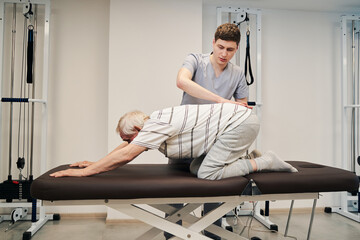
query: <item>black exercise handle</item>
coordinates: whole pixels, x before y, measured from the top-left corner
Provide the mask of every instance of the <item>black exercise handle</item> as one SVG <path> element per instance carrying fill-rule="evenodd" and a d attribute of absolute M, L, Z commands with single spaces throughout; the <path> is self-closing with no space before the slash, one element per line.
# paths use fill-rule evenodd
<path fill-rule="evenodd" d="M 29 84 L 33 83 L 33 50 L 34 42 L 33 29 L 31 28 L 29 28 L 28 33 L 28 38 L 27 55 L 27 83 Z"/>
<path fill-rule="evenodd" d="M 250 31 L 247 31 L 247 44 L 246 49 L 245 66 L 245 79 L 247 76 L 247 72 L 249 69 L 250 81 L 249 83 L 247 79 L 246 80 L 248 86 L 253 84 L 254 83 L 254 79 L 252 71 L 250 55 Z"/>
<path fill-rule="evenodd" d="M 1 101 L 4 102 L 29 102 L 29 99 L 27 98 L 2 98 Z"/>
<path fill-rule="evenodd" d="M 248 102 L 248 104 L 247 102 L 248 106 L 256 106 L 256 102 Z"/>

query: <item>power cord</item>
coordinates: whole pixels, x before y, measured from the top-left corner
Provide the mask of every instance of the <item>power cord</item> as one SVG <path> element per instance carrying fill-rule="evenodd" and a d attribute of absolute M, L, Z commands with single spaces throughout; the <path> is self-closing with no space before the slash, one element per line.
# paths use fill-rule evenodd
<path fill-rule="evenodd" d="M 267 233 L 268 232 L 274 232 L 271 230 L 264 230 L 257 228 L 259 227 L 252 226 L 253 221 L 255 212 L 255 208 L 258 203 L 259 202 L 252 202 L 252 214 L 247 219 L 245 223 L 245 225 L 243 222 L 235 212 L 233 209 L 233 211 L 234 215 L 238 222 L 240 222 L 243 226 L 242 230 L 240 231 L 239 235 L 242 235 L 244 232 L 246 228 L 248 228 L 248 232 L 247 233 L 249 239 L 250 237 L 250 231 L 261 232 Z M 297 240 L 298 239 L 294 236 L 289 236 L 291 235 L 285 236 L 285 234 L 284 234 L 277 232 L 280 234 L 284 237 L 287 238 L 289 238 Z"/>

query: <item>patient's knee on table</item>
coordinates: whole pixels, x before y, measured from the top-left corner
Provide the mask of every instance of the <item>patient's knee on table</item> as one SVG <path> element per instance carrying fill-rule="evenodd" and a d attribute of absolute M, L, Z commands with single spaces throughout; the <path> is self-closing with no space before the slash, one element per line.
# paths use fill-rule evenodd
<path fill-rule="evenodd" d="M 201 165 L 197 173 L 197 177 L 201 179 L 214 180 L 218 180 L 222 178 L 222 168 L 221 170 L 213 168 L 205 167 L 202 166 L 204 165 Z"/>
<path fill-rule="evenodd" d="M 197 176 L 199 169 L 205 157 L 205 155 L 204 155 L 202 156 L 201 156 L 197 158 L 193 159 L 190 165 L 190 172 L 195 175 Z"/>

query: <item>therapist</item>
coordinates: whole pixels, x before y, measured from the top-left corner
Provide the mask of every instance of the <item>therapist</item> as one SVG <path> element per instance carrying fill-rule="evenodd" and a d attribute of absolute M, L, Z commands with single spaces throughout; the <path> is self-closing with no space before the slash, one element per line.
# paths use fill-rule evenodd
<path fill-rule="evenodd" d="M 234 24 L 226 23 L 218 27 L 214 35 L 214 38 L 212 43 L 213 49 L 212 53 L 208 54 L 190 54 L 186 57 L 182 67 L 178 73 L 176 82 L 178 87 L 184 91 L 181 104 L 194 104 L 217 103 L 231 102 L 246 105 L 249 91 L 244 74 L 240 67 L 230 62 L 238 49 L 240 40 L 240 32 L 238 27 Z M 231 100 L 233 97 L 234 101 Z"/>

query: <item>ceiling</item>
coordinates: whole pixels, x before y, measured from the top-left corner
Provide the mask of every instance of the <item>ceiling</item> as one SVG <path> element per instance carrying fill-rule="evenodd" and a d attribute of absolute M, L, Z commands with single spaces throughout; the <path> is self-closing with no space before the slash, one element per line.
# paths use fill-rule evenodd
<path fill-rule="evenodd" d="M 346 13 L 355 13 L 360 14 L 360 0 L 203 0 L 203 5 L 214 6 L 222 6 L 245 7 L 253 8 L 270 9 L 294 10 L 307 11 L 333 12 Z"/>

